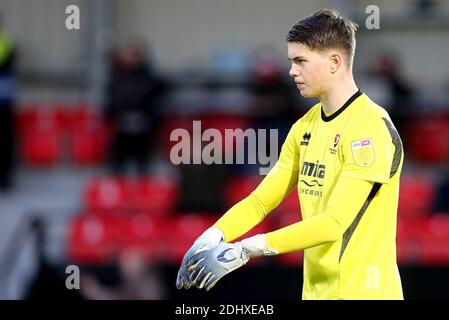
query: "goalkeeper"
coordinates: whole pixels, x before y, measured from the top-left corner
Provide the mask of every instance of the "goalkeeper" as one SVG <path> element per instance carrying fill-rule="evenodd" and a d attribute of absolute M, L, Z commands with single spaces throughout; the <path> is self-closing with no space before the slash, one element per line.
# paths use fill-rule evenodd
<path fill-rule="evenodd" d="M 252 258 L 304 250 L 304 278 L 302 299 L 403 299 L 402 286 L 396 260 L 396 225 L 400 176 L 403 162 L 403 152 L 401 140 L 386 111 L 358 89 L 353 79 L 352 66 L 355 48 L 356 25 L 333 10 L 324 9 L 300 21 L 292 27 L 287 36 L 288 57 L 291 62 L 290 74 L 302 96 L 307 98 L 318 97 L 320 101 L 293 125 L 282 147 L 279 159 L 267 176 L 249 196 L 236 204 L 198 238 L 186 254 L 179 270 L 176 284 L 179 289 L 193 287 L 209 290 L 224 276 L 247 263 Z M 265 234 L 261 234 L 232 243 L 264 219 L 296 186 L 304 219 L 286 227 Z"/>

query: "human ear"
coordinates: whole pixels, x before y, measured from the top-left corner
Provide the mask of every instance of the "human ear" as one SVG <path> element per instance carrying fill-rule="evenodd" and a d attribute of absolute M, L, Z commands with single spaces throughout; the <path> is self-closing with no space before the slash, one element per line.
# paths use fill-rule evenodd
<path fill-rule="evenodd" d="M 330 66 L 330 70 L 332 74 L 334 73 L 341 67 L 342 63 L 342 56 L 338 52 L 334 52 L 330 54 L 329 58 Z"/>

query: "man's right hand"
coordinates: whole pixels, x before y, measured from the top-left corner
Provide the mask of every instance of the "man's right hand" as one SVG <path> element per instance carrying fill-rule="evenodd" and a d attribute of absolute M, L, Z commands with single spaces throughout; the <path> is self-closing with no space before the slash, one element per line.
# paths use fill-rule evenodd
<path fill-rule="evenodd" d="M 187 268 L 187 264 L 192 257 L 196 254 L 206 250 L 209 250 L 216 247 L 224 240 L 224 236 L 222 232 L 219 228 L 213 226 L 208 229 L 199 237 L 195 241 L 191 247 L 184 256 L 177 277 L 176 286 L 179 290 L 183 288 L 188 289 L 192 286 L 192 284 L 189 279 L 189 276 Z"/>

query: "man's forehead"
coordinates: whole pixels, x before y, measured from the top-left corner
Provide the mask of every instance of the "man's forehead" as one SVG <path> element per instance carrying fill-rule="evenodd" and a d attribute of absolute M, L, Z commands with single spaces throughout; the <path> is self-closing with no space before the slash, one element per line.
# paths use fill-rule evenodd
<path fill-rule="evenodd" d="M 300 56 L 305 56 L 311 53 L 312 50 L 307 46 L 301 43 L 297 42 L 288 42 L 288 58 L 291 59 L 296 58 Z"/>

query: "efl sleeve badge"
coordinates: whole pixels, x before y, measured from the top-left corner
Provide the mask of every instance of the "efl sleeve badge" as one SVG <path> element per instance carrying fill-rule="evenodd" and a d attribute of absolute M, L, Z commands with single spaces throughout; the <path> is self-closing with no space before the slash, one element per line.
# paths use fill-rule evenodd
<path fill-rule="evenodd" d="M 351 144 L 351 148 L 353 159 L 356 164 L 361 167 L 368 167 L 373 163 L 375 158 L 375 154 L 372 140 L 371 138 L 361 139 L 362 140 L 353 141 Z"/>

